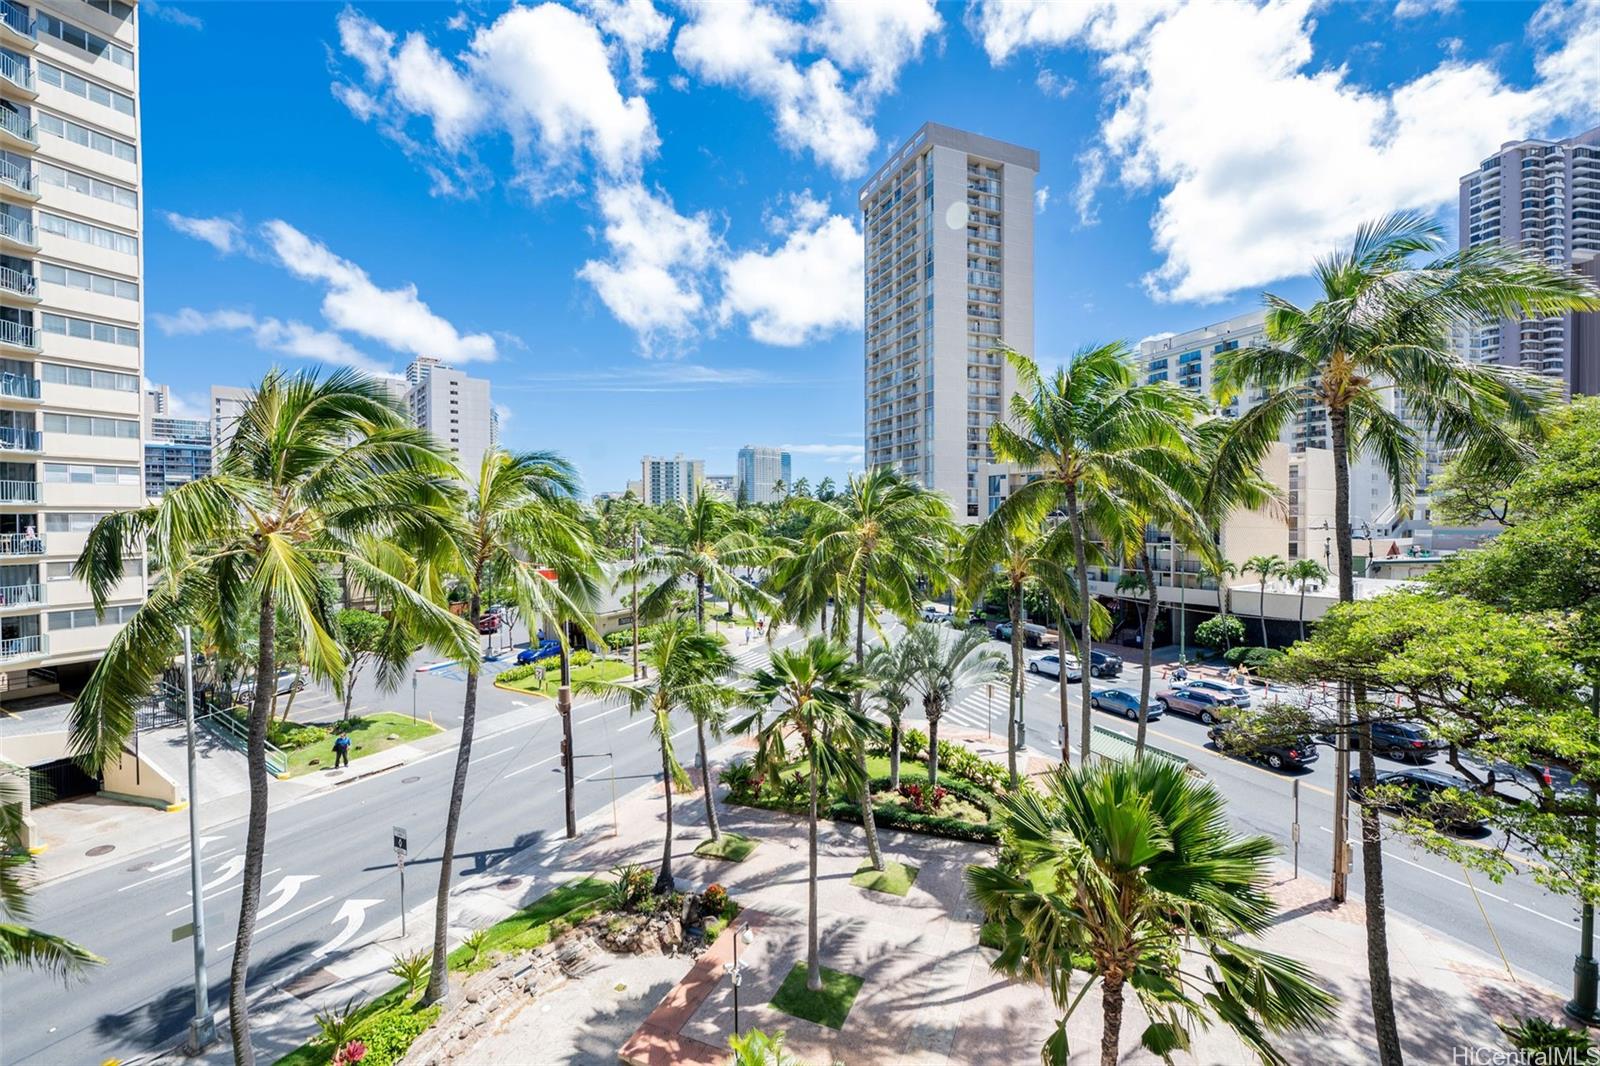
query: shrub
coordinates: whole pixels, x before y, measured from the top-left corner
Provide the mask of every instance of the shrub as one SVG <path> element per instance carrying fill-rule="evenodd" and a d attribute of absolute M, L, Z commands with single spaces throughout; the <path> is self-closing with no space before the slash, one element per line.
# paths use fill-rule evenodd
<path fill-rule="evenodd" d="M 719 772 L 719 782 L 728 789 L 730 802 L 747 803 L 756 796 L 761 780 L 755 771 L 754 765 L 747 760 L 740 759 L 728 764 Z"/>
<path fill-rule="evenodd" d="M 613 651 L 620 651 L 631 646 L 632 642 L 632 636 L 631 629 L 624 629 L 606 635 L 603 639 L 606 646 Z M 643 633 L 640 638 L 643 639 Z"/>
<path fill-rule="evenodd" d="M 483 950 L 487 942 L 489 933 L 487 928 L 479 928 L 472 931 L 464 940 L 462 946 L 467 949 L 471 957 L 471 964 L 475 966 L 479 961 Z"/>
<path fill-rule="evenodd" d="M 898 793 L 909 801 L 913 809 L 921 813 L 936 813 L 939 806 L 949 793 L 947 787 L 940 785 L 934 787 L 931 793 L 920 784 L 909 783 L 901 786 Z"/>
<path fill-rule="evenodd" d="M 617 878 L 611 894 L 610 904 L 613 909 L 620 910 L 638 909 L 650 895 L 654 882 L 654 875 L 649 868 L 641 864 L 625 864 L 614 868 L 612 872 Z"/>
<path fill-rule="evenodd" d="M 709 913 L 721 915 L 728 902 L 728 894 L 725 888 L 716 882 L 706 888 L 702 895 L 702 901 L 705 908 Z"/>
<path fill-rule="evenodd" d="M 990 844 L 999 842 L 999 830 L 988 824 L 972 823 L 959 819 L 914 812 L 897 805 L 874 805 L 875 820 L 881 826 L 917 831 L 955 839 Z M 860 823 L 861 816 L 859 804 L 841 799 L 827 807 L 828 816 L 836 820 Z"/>
<path fill-rule="evenodd" d="M 1260 647 L 1239 647 L 1230 649 L 1223 655 L 1226 662 L 1234 666 L 1242 665 L 1253 672 L 1267 670 L 1286 657 L 1284 652 L 1280 650 Z"/>
<path fill-rule="evenodd" d="M 919 730 L 911 729 L 904 731 L 901 742 L 902 754 L 904 758 L 911 760 L 919 760 L 924 758 L 927 752 L 928 740 L 927 734 Z"/>
<path fill-rule="evenodd" d="M 407 989 L 407 996 L 414 995 L 419 987 L 429 976 L 432 963 L 432 953 L 421 948 L 414 951 L 395 955 L 392 963 L 387 972 L 403 982 Z"/>
<path fill-rule="evenodd" d="M 1243 622 L 1235 616 L 1227 615 L 1210 618 L 1196 626 L 1194 637 L 1197 643 L 1212 648 L 1226 647 L 1243 640 L 1245 636 L 1245 628 Z"/>
<path fill-rule="evenodd" d="M 513 682 L 534 676 L 538 668 L 536 664 L 523 664 L 512 666 L 500 672 L 495 679 L 505 682 Z"/>
<path fill-rule="evenodd" d="M 315 725 L 290 723 L 279 720 L 268 724 L 268 741 L 280 749 L 291 750 L 330 742 L 333 736 L 329 729 Z"/>
<path fill-rule="evenodd" d="M 360 1020 L 361 1005 L 357 996 L 353 996 L 341 1006 L 331 1006 L 326 1011 L 315 1013 L 314 1018 L 319 1030 L 319 1038 L 322 1043 L 335 1050 L 341 1049 L 349 1042 L 355 1031 Z"/>
<path fill-rule="evenodd" d="M 572 667 L 580 667 L 588 665 L 593 662 L 594 658 L 593 652 L 586 650 L 579 650 L 572 653 L 570 657 Z"/>
<path fill-rule="evenodd" d="M 573 928 L 573 923 L 566 918 L 558 918 L 553 920 L 548 925 L 550 939 L 558 938 L 568 932 Z"/>
<path fill-rule="evenodd" d="M 333 1059 L 333 1066 L 352 1066 L 363 1061 L 367 1054 L 367 1048 L 364 1042 L 358 1039 L 350 1041 L 336 1052 Z"/>
<path fill-rule="evenodd" d="M 1512 1045 L 1520 1051 L 1536 1053 L 1528 1057 L 1530 1061 L 1569 1062 L 1589 1061 L 1586 1057 L 1595 1045 L 1587 1032 L 1571 1029 L 1538 1016 L 1528 1016 L 1518 1020 L 1515 1024 L 1497 1023 Z"/>
<path fill-rule="evenodd" d="M 414 1042 L 439 1016 L 441 1004 L 434 1004 L 428 1007 L 415 1009 L 406 1004 L 376 1015 L 360 1028 L 360 1036 L 366 1045 L 367 1053 L 361 1066 L 391 1066 L 401 1060 Z"/>

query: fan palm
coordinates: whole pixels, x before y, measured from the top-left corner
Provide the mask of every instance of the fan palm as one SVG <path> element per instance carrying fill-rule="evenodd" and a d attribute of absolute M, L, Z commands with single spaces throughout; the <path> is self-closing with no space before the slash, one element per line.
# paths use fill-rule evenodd
<path fill-rule="evenodd" d="M 709 589 L 730 603 L 753 613 L 768 611 L 776 604 L 769 595 L 739 579 L 738 568 L 768 565 L 774 557 L 773 547 L 762 538 L 755 513 L 740 510 L 714 493 L 699 493 L 690 505 L 676 505 L 659 541 L 649 555 L 624 572 L 627 578 L 659 579 L 656 587 L 646 594 L 637 613 L 647 619 L 660 619 L 671 611 L 674 599 L 684 581 L 693 580 L 695 623 L 704 631 L 706 594 Z M 696 725 L 699 761 L 704 777 L 709 834 L 714 841 L 720 838 L 720 828 L 710 794 L 713 777 L 708 759 L 704 725 L 697 718 Z"/>
<path fill-rule="evenodd" d="M 254 639 L 256 679 L 276 677 L 276 629 L 281 619 L 295 630 L 309 671 L 338 690 L 343 684 L 343 654 L 334 635 L 337 598 L 324 595 L 322 575 L 341 569 L 410 618 L 419 637 L 472 664 L 476 662 L 477 636 L 469 625 L 369 560 L 361 545 L 370 538 L 388 539 L 429 558 L 449 554 L 449 530 L 460 507 L 452 466 L 429 435 L 410 426 L 381 383 L 351 371 L 289 375 L 274 370 L 264 378 L 247 403 L 215 473 L 181 486 L 148 507 L 106 516 L 93 529 L 74 568 L 102 610 L 123 575 L 125 554 L 144 546 L 156 581 L 144 605 L 114 638 L 72 707 L 70 724 L 74 751 L 91 768 L 117 757 L 134 724 L 135 709 L 181 647 L 181 626 L 196 623 L 225 658 L 236 658 L 242 630 Z M 230 1028 L 236 1063 L 253 1064 L 246 986 L 254 923 L 259 905 L 267 820 L 266 736 L 274 684 L 257 682 L 247 718 L 249 801 L 239 924 L 233 953 L 230 992 Z M 237 623 L 251 613 L 256 621 L 249 629 Z"/>
<path fill-rule="evenodd" d="M 1262 399 L 1238 418 L 1218 461 L 1223 470 L 1256 466 L 1294 413 L 1318 404 L 1327 411 L 1334 471 L 1336 571 L 1340 602 L 1354 601 L 1349 469 L 1353 459 L 1371 456 L 1389 477 L 1397 506 L 1408 508 L 1424 453 L 1416 432 L 1385 397 L 1403 398 L 1404 406 L 1446 450 L 1470 449 L 1481 461 L 1522 454 L 1538 440 L 1546 391 L 1538 381 L 1510 367 L 1467 360 L 1451 342 L 1452 330 L 1506 317 L 1539 317 L 1600 307 L 1600 293 L 1579 275 L 1547 265 L 1519 248 L 1487 243 L 1438 256 L 1446 238 L 1441 227 L 1420 214 L 1400 213 L 1361 226 L 1351 243 L 1318 260 L 1313 271 L 1319 297 L 1307 308 L 1265 293 L 1267 344 L 1222 353 L 1213 372 L 1219 401 L 1253 388 Z M 1387 956 L 1381 840 L 1375 809 L 1362 805 L 1362 852 L 1370 981 L 1381 1062 L 1386 1066 L 1402 1062 Z M 1340 688 L 1340 731 L 1347 731 L 1354 705 L 1361 785 L 1370 789 L 1376 772 L 1367 738 L 1371 728 L 1361 693 Z M 1340 740 L 1336 807 L 1344 809 L 1346 743 Z M 1335 899 L 1343 898 L 1344 877 L 1335 875 Z"/>
<path fill-rule="evenodd" d="M 849 478 L 844 493 L 797 501 L 794 506 L 808 523 L 800 549 L 786 567 L 794 572 L 787 581 L 800 597 L 820 601 L 836 589 L 843 594 L 835 598 L 841 618 L 847 605 L 854 608 L 854 656 L 858 670 L 864 666 L 869 604 L 881 605 L 909 622 L 920 604 L 918 577 L 941 582 L 945 565 L 945 548 L 954 534 L 954 524 L 944 500 L 885 467 Z M 858 798 L 871 862 L 875 870 L 883 869 L 869 789 L 864 788 Z M 799 614 L 809 614 L 810 604 L 800 603 Z M 858 693 L 855 708 L 862 710 Z M 857 760 L 866 763 L 863 750 Z"/>
<path fill-rule="evenodd" d="M 481 616 L 483 589 L 506 589 L 523 618 L 576 618 L 584 625 L 596 599 L 598 583 L 597 551 L 577 498 L 578 478 L 566 459 L 547 450 L 515 454 L 494 448 L 485 452 L 470 488 L 464 522 L 458 532 L 462 574 L 468 592 L 467 619 L 475 632 Z M 463 715 L 441 855 L 435 919 L 433 962 L 426 997 L 429 1003 L 443 998 L 448 991 L 448 908 L 456 842 L 474 735 L 479 677 L 475 664 L 469 664 L 463 703 Z M 554 569 L 557 579 L 549 580 L 540 569 Z M 565 647 L 565 627 L 561 627 L 561 639 Z"/>
<path fill-rule="evenodd" d="M 1241 567 L 1242 572 L 1258 575 L 1260 581 L 1258 611 L 1262 637 L 1261 646 L 1266 648 L 1269 643 L 1265 610 L 1265 596 L 1269 581 L 1282 575 L 1287 563 L 1281 556 L 1273 553 L 1253 556 L 1245 560 Z"/>
<path fill-rule="evenodd" d="M 808 778 L 808 894 L 807 987 L 814 992 L 822 989 L 818 925 L 818 810 L 820 778 L 840 782 L 849 793 L 866 787 L 865 774 L 854 753 L 881 730 L 854 706 L 855 695 L 868 685 L 844 646 L 819 635 L 798 646 L 772 652 L 769 665 L 752 673 L 744 701 L 755 711 L 733 727 L 736 733 L 756 733 L 757 747 L 754 764 L 763 776 L 773 781 L 800 766 Z M 790 745 L 798 743 L 797 759 L 790 758 Z"/>
<path fill-rule="evenodd" d="M 1164 383 L 1139 384 L 1132 352 L 1124 341 L 1083 350 L 1047 378 L 1031 358 L 1008 349 L 1007 356 L 1016 372 L 1018 391 L 1010 400 L 1009 422 L 995 422 L 990 431 L 991 448 L 997 457 L 1040 476 L 1015 490 L 996 512 L 1006 522 L 1038 522 L 1049 511 L 1064 509 L 1070 529 L 1080 603 L 1091 601 L 1088 571 L 1089 536 L 1107 537 L 1127 519 L 1122 513 L 1131 500 L 1155 510 L 1180 510 L 1184 502 L 1162 481 L 1159 471 L 1191 455 L 1186 430 L 1197 414 L 1198 401 L 1186 391 Z M 1090 672 L 1084 669 L 1080 688 L 1086 724 L 1079 741 L 1083 759 L 1090 756 L 1091 738 L 1087 717 L 1092 694 Z"/>
<path fill-rule="evenodd" d="M 938 770 L 939 725 L 945 710 L 952 706 L 960 693 L 977 687 L 1007 680 L 1006 655 L 987 647 L 988 634 L 980 627 L 967 628 L 950 639 L 943 627 L 928 623 L 917 623 L 908 630 L 901 643 L 915 677 L 915 688 L 920 691 L 929 735 L 927 768 L 930 788 L 937 784 Z"/>
<path fill-rule="evenodd" d="M 1282 572 L 1284 577 L 1299 586 L 1299 608 L 1298 615 L 1300 640 L 1306 640 L 1304 611 L 1307 586 L 1313 583 L 1320 585 L 1328 580 L 1329 572 L 1321 563 L 1309 558 L 1303 558 L 1287 566 Z"/>
<path fill-rule="evenodd" d="M 909 633 L 896 642 L 876 645 L 867 653 L 864 669 L 865 675 L 873 679 L 875 695 L 889 725 L 890 792 L 898 791 L 900 781 L 900 763 L 904 713 L 910 704 L 918 677 L 917 643 L 909 638 Z"/>
<path fill-rule="evenodd" d="M 1270 1041 L 1273 1033 L 1318 1027 L 1332 1015 L 1333 999 L 1299 962 L 1240 943 L 1235 936 L 1260 937 L 1276 921 L 1276 908 L 1266 889 L 1275 845 L 1265 836 L 1235 837 L 1219 792 L 1169 761 L 1141 760 L 1057 768 L 1042 791 L 1015 791 L 1000 799 L 996 813 L 1013 858 L 1009 868 L 969 866 L 967 877 L 975 898 L 999 928 L 1002 944 L 995 970 L 1041 983 L 1063 1014 L 1040 1054 L 1046 1066 L 1063 1066 L 1068 1061 L 1067 1024 L 1089 990 L 1099 984 L 1102 1010 L 1101 1065 L 1116 1066 L 1126 993 L 1130 987 L 1152 1021 L 1141 1037 L 1146 1050 L 1165 1058 L 1187 1046 L 1190 1029 L 1219 1019 L 1266 1062 L 1287 1062 Z M 1082 988 L 1073 990 L 1074 971 L 1082 972 Z M 1185 963 L 1199 961 L 1198 975 Z"/>
<path fill-rule="evenodd" d="M 627 704 L 631 714 L 649 714 L 660 751 L 665 809 L 665 836 L 661 864 L 654 887 L 659 894 L 675 891 L 672 870 L 673 790 L 688 791 L 693 785 L 677 758 L 672 739 L 671 712 L 685 708 L 697 718 L 723 711 L 739 697 L 730 682 L 735 663 L 717 639 L 699 630 L 692 621 L 680 618 L 661 623 L 644 656 L 653 676 L 643 682 L 631 683 L 594 679 L 580 679 L 575 686 L 580 693 Z"/>

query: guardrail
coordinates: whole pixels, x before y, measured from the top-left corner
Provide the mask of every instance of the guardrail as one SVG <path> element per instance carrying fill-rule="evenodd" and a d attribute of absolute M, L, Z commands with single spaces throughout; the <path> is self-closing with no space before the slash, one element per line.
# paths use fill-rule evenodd
<path fill-rule="evenodd" d="M 248 755 L 248 732 L 244 723 L 228 710 L 216 709 L 197 717 L 197 723 L 211 732 L 230 746 Z M 277 776 L 287 773 L 288 760 L 285 752 L 266 741 L 266 767 L 269 773 Z"/>

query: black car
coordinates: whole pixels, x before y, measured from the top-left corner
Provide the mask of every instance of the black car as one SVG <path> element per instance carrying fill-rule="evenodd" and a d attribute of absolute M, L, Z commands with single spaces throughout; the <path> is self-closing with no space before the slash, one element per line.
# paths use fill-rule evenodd
<path fill-rule="evenodd" d="M 1399 788 L 1401 794 L 1398 800 L 1385 799 L 1382 804 L 1383 808 L 1397 810 L 1414 810 L 1433 801 L 1445 798 L 1450 790 L 1470 790 L 1473 786 L 1465 779 L 1427 767 L 1416 766 L 1378 774 L 1375 779 L 1375 786 L 1393 786 Z M 1434 820 L 1442 827 L 1468 831 L 1482 829 L 1483 823 L 1464 809 L 1454 813 L 1447 808 L 1434 813 Z M 1349 776 L 1349 794 L 1352 801 L 1359 802 L 1362 793 L 1359 770 L 1351 770 Z"/>
<path fill-rule="evenodd" d="M 1447 746 L 1444 741 L 1430 736 L 1422 726 L 1403 722 L 1373 721 L 1370 726 L 1374 753 L 1393 759 L 1420 762 L 1425 761 Z"/>
<path fill-rule="evenodd" d="M 1238 753 L 1243 757 L 1264 763 L 1273 770 L 1299 769 L 1319 758 L 1315 741 L 1309 736 L 1278 739 L 1265 738 L 1246 749 L 1241 748 Z M 1221 723 L 1208 730 L 1208 736 L 1219 752 L 1227 752 L 1232 745 L 1229 736 L 1233 729 L 1230 723 Z"/>
<path fill-rule="evenodd" d="M 1090 671 L 1092 676 L 1099 678 L 1110 678 L 1119 677 L 1123 671 L 1124 662 L 1122 658 L 1114 654 L 1098 650 L 1090 650 Z"/>

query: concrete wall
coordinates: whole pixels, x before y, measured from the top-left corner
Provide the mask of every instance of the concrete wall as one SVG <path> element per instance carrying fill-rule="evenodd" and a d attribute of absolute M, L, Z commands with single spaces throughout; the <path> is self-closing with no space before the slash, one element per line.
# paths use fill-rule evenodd
<path fill-rule="evenodd" d="M 183 802 L 186 797 L 178 784 L 147 760 L 135 756 L 129 747 L 120 759 L 106 765 L 102 771 L 102 795 L 155 806 L 167 807 Z M 24 767 L 36 766 L 70 757 L 69 736 L 65 731 L 0 736 L 0 760 Z"/>

